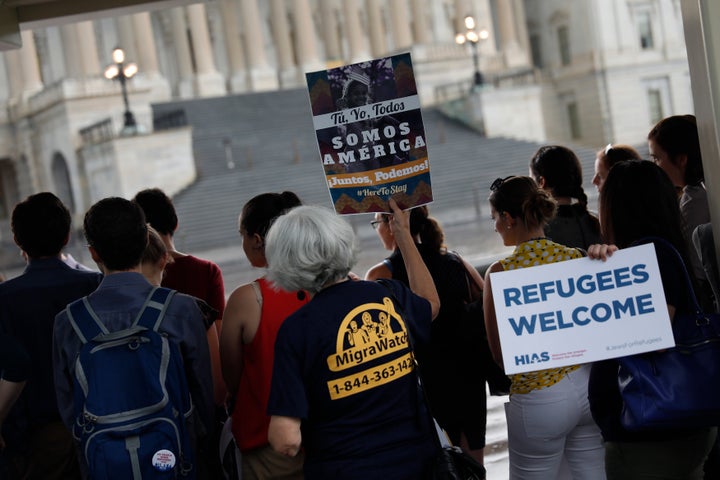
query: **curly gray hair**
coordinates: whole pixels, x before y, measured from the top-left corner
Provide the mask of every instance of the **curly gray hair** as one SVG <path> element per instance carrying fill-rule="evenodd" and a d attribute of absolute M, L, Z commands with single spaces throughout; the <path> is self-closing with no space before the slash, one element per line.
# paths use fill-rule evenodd
<path fill-rule="evenodd" d="M 266 237 L 265 251 L 268 264 L 267 278 L 279 287 L 287 291 L 305 290 L 313 294 L 318 292 L 327 284 L 341 279 L 347 275 L 355 264 L 357 259 L 357 241 L 351 226 L 344 220 L 328 209 L 316 206 L 300 206 L 277 218 L 271 227 Z"/>

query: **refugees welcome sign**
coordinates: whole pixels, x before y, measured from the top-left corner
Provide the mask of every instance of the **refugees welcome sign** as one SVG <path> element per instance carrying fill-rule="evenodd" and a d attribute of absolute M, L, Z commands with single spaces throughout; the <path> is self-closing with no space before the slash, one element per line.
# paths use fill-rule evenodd
<path fill-rule="evenodd" d="M 491 274 L 493 296 L 505 370 L 509 374 L 577 364 L 657 350 L 675 346 L 654 247 L 648 244 L 616 251 L 606 262 L 585 258 Z"/>

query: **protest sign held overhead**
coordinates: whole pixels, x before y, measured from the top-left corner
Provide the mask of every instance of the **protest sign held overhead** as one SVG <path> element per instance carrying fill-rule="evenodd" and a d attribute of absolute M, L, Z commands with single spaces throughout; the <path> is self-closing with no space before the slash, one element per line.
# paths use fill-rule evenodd
<path fill-rule="evenodd" d="M 306 74 L 314 125 L 318 142 L 321 162 L 336 213 L 347 214 L 389 211 L 388 200 L 393 197 L 403 209 L 430 203 L 432 195 L 426 139 L 410 55 L 406 53 L 394 56 Z"/>
<path fill-rule="evenodd" d="M 533 371 L 637 354 L 671 347 L 675 345 L 660 273 L 653 244 L 648 244 L 616 251 L 606 262 L 584 258 L 500 272 L 491 273 L 492 289 L 505 372 L 509 374 Z"/>

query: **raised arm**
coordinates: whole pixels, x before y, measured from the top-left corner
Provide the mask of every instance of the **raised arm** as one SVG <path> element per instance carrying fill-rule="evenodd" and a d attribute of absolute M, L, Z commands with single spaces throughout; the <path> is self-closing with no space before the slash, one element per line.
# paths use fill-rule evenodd
<path fill-rule="evenodd" d="M 418 251 L 410 231 L 409 220 L 409 211 L 402 211 L 394 200 L 390 199 L 389 203 L 393 212 L 393 216 L 390 222 L 390 227 L 395 239 L 396 244 L 402 255 L 408 276 L 410 289 L 416 294 L 424 298 L 430 302 L 433 320 L 437 315 L 440 307 L 440 301 L 432 278 L 423 260 Z"/>

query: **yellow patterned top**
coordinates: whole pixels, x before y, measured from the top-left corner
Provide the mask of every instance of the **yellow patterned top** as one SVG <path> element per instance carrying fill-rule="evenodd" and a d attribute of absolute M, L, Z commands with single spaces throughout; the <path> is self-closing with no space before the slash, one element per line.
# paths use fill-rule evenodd
<path fill-rule="evenodd" d="M 542 238 L 527 241 L 518 245 L 512 255 L 500 261 L 504 270 L 511 270 L 559 262 L 584 257 L 583 251 L 575 248 L 571 248 L 555 243 L 548 239 Z M 509 394 L 522 394 L 548 387 L 558 383 L 568 373 L 580 367 L 576 365 L 515 374 L 510 376 L 512 382 Z"/>

